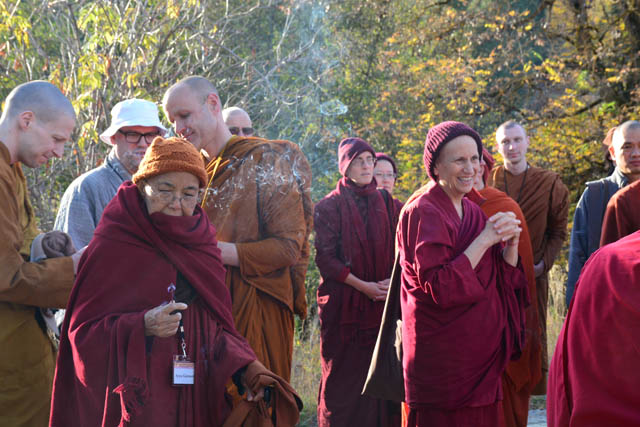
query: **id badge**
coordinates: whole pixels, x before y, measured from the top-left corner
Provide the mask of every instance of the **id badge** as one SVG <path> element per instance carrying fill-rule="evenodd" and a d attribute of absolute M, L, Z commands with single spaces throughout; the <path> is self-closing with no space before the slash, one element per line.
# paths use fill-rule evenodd
<path fill-rule="evenodd" d="M 179 355 L 174 355 L 173 364 L 173 386 L 194 385 L 195 370 L 195 366 L 194 362 L 190 361 L 186 357 Z"/>

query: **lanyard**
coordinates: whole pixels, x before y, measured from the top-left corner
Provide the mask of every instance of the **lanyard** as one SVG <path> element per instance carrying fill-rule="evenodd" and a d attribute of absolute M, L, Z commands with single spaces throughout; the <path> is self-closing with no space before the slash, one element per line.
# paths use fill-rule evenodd
<path fill-rule="evenodd" d="M 185 337 L 183 319 L 182 321 L 182 317 L 180 320 L 178 332 L 178 336 L 180 340 L 180 344 L 182 352 L 182 356 L 186 359 L 187 358 L 186 347 Z"/>

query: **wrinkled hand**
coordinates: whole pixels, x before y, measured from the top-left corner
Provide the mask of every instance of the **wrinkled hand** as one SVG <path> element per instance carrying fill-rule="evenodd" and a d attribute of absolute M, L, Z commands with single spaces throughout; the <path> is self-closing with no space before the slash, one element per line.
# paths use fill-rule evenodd
<path fill-rule="evenodd" d="M 177 310 L 186 310 L 188 306 L 186 304 L 182 303 L 171 302 L 171 303 L 158 306 L 146 312 L 144 316 L 145 331 L 145 335 L 150 336 L 155 336 L 163 338 L 172 336 L 176 334 L 182 314 L 180 313 L 170 314 Z"/>
<path fill-rule="evenodd" d="M 53 258 L 65 256 L 69 256 L 76 252 L 76 249 L 73 244 L 71 237 L 66 233 L 56 230 L 45 233 L 42 239 L 42 248 L 47 258 Z"/>
<path fill-rule="evenodd" d="M 498 212 L 488 219 L 485 228 L 481 234 L 491 246 L 500 242 L 508 242 L 509 245 L 517 245 L 519 240 L 519 235 L 522 230 L 520 227 L 520 220 L 518 220 L 513 212 Z"/>
<path fill-rule="evenodd" d="M 386 300 L 390 279 L 386 279 L 378 282 L 365 282 L 361 291 L 366 295 L 373 301 L 384 301 Z"/>

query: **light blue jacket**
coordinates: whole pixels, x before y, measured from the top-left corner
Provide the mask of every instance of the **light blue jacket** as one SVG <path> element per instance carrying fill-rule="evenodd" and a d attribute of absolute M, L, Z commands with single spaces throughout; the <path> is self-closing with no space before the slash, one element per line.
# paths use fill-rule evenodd
<path fill-rule="evenodd" d="M 131 175 L 115 156 L 115 149 L 112 149 L 102 165 L 85 173 L 74 180 L 66 190 L 62 198 L 55 222 L 54 229 L 64 231 L 70 235 L 75 247 L 79 249 L 87 245 L 91 239 L 104 209 L 115 195 L 120 185 L 125 181 L 131 179 Z"/>

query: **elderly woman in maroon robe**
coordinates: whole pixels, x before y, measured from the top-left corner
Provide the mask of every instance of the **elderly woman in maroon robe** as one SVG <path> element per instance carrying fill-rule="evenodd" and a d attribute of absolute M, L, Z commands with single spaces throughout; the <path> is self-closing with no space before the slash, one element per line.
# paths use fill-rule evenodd
<path fill-rule="evenodd" d="M 206 185 L 207 176 L 199 153 L 188 141 L 176 138 L 163 139 L 158 136 L 149 148 L 132 182 L 126 181 L 105 210 L 94 237 L 81 260 L 63 328 L 54 386 L 50 426 L 217 426 L 223 424 L 231 412 L 231 402 L 226 393 L 226 384 L 233 378 L 239 389 L 247 389 L 247 399 L 264 406 L 264 384 L 275 384 L 274 394 L 288 387 L 261 365 L 246 341 L 236 330 L 232 319 L 230 295 L 224 283 L 225 274 L 215 236 L 215 230 L 197 203 L 200 189 Z M 284 418 L 282 425 L 294 425 L 298 416 L 295 404 L 288 424 Z M 282 393 L 292 400 L 290 388 Z"/>
<path fill-rule="evenodd" d="M 392 197 L 384 190 L 377 190 L 373 174 L 376 153 L 367 142 L 359 138 L 347 138 L 339 144 L 339 169 L 343 177 L 337 184 L 337 188 L 316 204 L 314 216 L 316 259 L 322 278 L 317 294 L 318 308 L 321 325 L 322 380 L 320 385 L 318 409 L 318 423 L 319 427 L 334 426 L 399 426 L 399 406 L 391 402 L 361 395 L 379 328 L 393 263 L 393 239 L 396 222 Z"/>
<path fill-rule="evenodd" d="M 480 207 L 464 196 L 472 190 L 474 176 L 482 151 L 481 138 L 473 129 L 459 122 L 444 122 L 430 129 L 425 144 L 424 163 L 432 184 L 418 196 L 410 199 L 399 220 L 397 242 L 402 270 L 401 292 L 403 355 L 406 400 L 409 407 L 408 426 L 451 427 L 460 426 L 493 427 L 499 424 L 499 402 L 502 398 L 501 376 L 509 359 L 519 356 L 524 340 L 524 308 L 528 301 L 527 283 L 519 262 L 517 250 L 520 231 L 519 222 L 512 212 L 499 212 L 487 219 Z"/>

